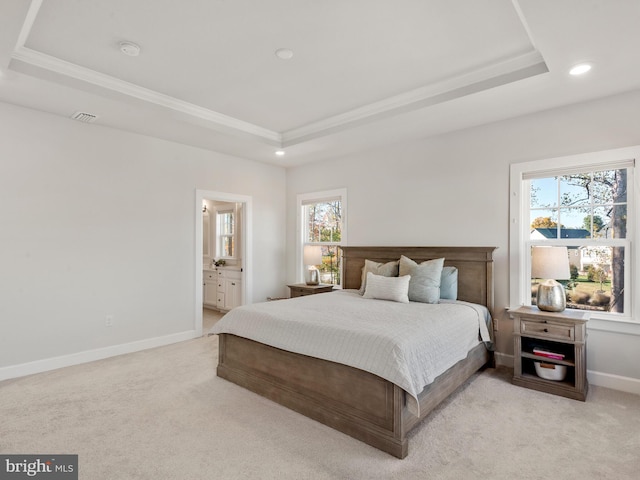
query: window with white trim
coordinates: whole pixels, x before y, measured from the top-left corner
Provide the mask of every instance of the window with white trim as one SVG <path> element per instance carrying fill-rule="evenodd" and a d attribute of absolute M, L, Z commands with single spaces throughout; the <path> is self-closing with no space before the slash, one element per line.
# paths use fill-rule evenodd
<path fill-rule="evenodd" d="M 632 317 L 633 293 L 631 286 L 634 280 L 635 266 L 632 262 L 632 241 L 637 228 L 632 214 L 635 210 L 634 173 L 634 161 L 616 157 L 616 151 L 601 152 L 603 158 L 598 159 L 598 154 L 593 154 L 512 165 L 511 180 L 512 199 L 511 260 L 511 273 L 517 281 L 512 283 L 512 302 L 516 295 L 520 304 L 535 304 L 536 283 L 541 279 L 531 278 L 531 249 L 540 246 L 562 246 L 567 248 L 570 271 L 570 279 L 556 279 L 565 285 L 567 308 L 587 310 L 599 318 L 628 320 Z"/>
<path fill-rule="evenodd" d="M 304 253 L 305 246 L 318 246 L 321 251 L 321 264 L 313 266 L 319 270 L 319 280 L 321 284 L 332 284 L 338 286 L 342 285 L 341 270 L 342 254 L 340 246 L 346 243 L 346 189 L 327 191 L 298 195 L 298 224 L 299 228 L 298 269 L 300 278 L 304 278 L 304 270 L 309 267 L 304 264 Z"/>
<path fill-rule="evenodd" d="M 218 210 L 216 215 L 217 221 L 217 254 L 218 258 L 227 259 L 235 258 L 235 238 L 236 234 L 235 223 L 235 212 L 232 210 Z"/>

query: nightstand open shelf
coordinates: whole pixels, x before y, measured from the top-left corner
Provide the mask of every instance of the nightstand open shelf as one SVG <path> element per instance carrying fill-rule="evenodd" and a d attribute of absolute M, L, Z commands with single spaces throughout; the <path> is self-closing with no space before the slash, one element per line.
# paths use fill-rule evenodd
<path fill-rule="evenodd" d="M 531 358 L 540 361 L 568 366 L 575 367 L 575 349 L 573 344 L 560 343 L 556 341 L 549 341 L 539 338 L 534 338 L 521 336 L 521 356 L 524 358 Z M 552 352 L 563 355 L 564 359 L 559 359 L 544 357 L 535 354 L 533 351 L 535 347 Z"/>
<path fill-rule="evenodd" d="M 552 362 L 545 360 L 547 359 L 541 360 L 540 357 L 532 358 L 523 356 L 522 361 L 522 371 L 521 376 L 527 383 L 536 382 L 543 387 L 549 387 L 553 389 L 560 387 L 567 388 L 572 391 L 575 390 L 575 365 L 573 364 L 569 365 L 565 362 L 556 361 Z M 567 365 L 567 372 L 564 380 L 558 381 L 547 380 L 538 376 L 535 370 L 534 361 L 541 361 L 548 363 L 554 363 L 560 365 Z M 548 391 L 545 389 L 538 389 L 544 391 Z M 548 393 L 556 393 L 551 391 Z"/>
<path fill-rule="evenodd" d="M 545 312 L 533 307 L 521 307 L 510 312 L 514 318 L 514 369 L 513 384 L 541 391 L 584 401 L 588 390 L 586 374 L 586 324 L 590 313 L 581 311 Z M 538 376 L 533 362 L 539 362 L 553 368 L 557 366 L 566 367 L 566 376 L 561 380 L 551 380 Z M 554 358 L 534 353 L 534 349 L 545 351 L 560 358 Z"/>
<path fill-rule="evenodd" d="M 524 352 L 520 355 L 523 359 L 526 358 L 547 363 L 562 365 L 569 367 L 575 368 L 575 363 L 572 361 L 545 358 L 534 354 L 531 354 Z"/>

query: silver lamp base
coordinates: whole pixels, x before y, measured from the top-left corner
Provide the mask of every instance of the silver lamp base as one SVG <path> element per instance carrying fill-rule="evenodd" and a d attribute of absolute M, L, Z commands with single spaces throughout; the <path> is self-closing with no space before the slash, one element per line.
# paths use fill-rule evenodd
<path fill-rule="evenodd" d="M 306 272 L 306 276 L 305 281 L 307 285 L 319 285 L 319 272 L 318 270 L 314 268 L 315 269 L 308 269 Z"/>
<path fill-rule="evenodd" d="M 566 295 L 563 286 L 555 280 L 547 280 L 539 285 L 536 298 L 536 303 L 538 308 L 543 311 L 558 312 L 565 310 L 566 306 Z"/>

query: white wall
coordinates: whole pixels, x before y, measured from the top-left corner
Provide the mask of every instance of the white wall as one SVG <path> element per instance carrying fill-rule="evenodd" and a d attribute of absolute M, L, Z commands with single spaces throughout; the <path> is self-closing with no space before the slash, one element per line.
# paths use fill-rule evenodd
<path fill-rule="evenodd" d="M 348 191 L 348 233 L 350 245 L 478 245 L 499 247 L 495 255 L 495 305 L 499 331 L 497 341 L 498 357 L 507 363 L 513 354 L 512 323 L 504 309 L 509 306 L 508 262 L 509 218 L 509 165 L 513 163 L 640 144 L 640 90 L 593 102 L 566 107 L 431 138 L 290 169 L 287 173 L 288 280 L 295 279 L 295 232 L 296 194 L 345 187 Z M 589 331 L 588 364 L 592 380 L 602 384 L 609 378 L 624 377 L 625 387 L 640 392 L 640 328 L 630 328 L 631 334 L 612 333 L 593 330 Z"/>
<path fill-rule="evenodd" d="M 102 351 L 106 357 L 118 351 L 109 347 L 139 342 L 133 346 L 149 346 L 142 341 L 158 336 L 168 341 L 189 338 L 194 328 L 196 288 L 195 275 L 195 230 L 196 188 L 253 197 L 253 254 L 254 262 L 252 302 L 279 295 L 285 282 L 284 272 L 285 186 L 286 175 L 284 169 L 174 143 L 74 121 L 6 104 L 0 104 L 0 270 L 0 377 L 47 368 L 47 359 L 75 355 L 87 351 Z M 114 327 L 105 327 L 105 315 L 114 315 Z M 66 363 L 51 361 L 52 367 Z M 26 370 L 13 367 L 27 364 Z"/>

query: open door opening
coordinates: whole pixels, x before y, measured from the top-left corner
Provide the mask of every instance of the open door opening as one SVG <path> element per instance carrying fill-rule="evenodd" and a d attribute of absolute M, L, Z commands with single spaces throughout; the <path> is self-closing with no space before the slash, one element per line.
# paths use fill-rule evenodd
<path fill-rule="evenodd" d="M 203 332 L 203 308 L 212 313 L 218 312 L 222 314 L 231 309 L 250 302 L 252 297 L 251 279 L 252 275 L 252 233 L 251 228 L 252 204 L 251 197 L 247 196 L 214 191 L 196 190 L 195 277 L 195 302 L 194 337 L 202 336 Z"/>

